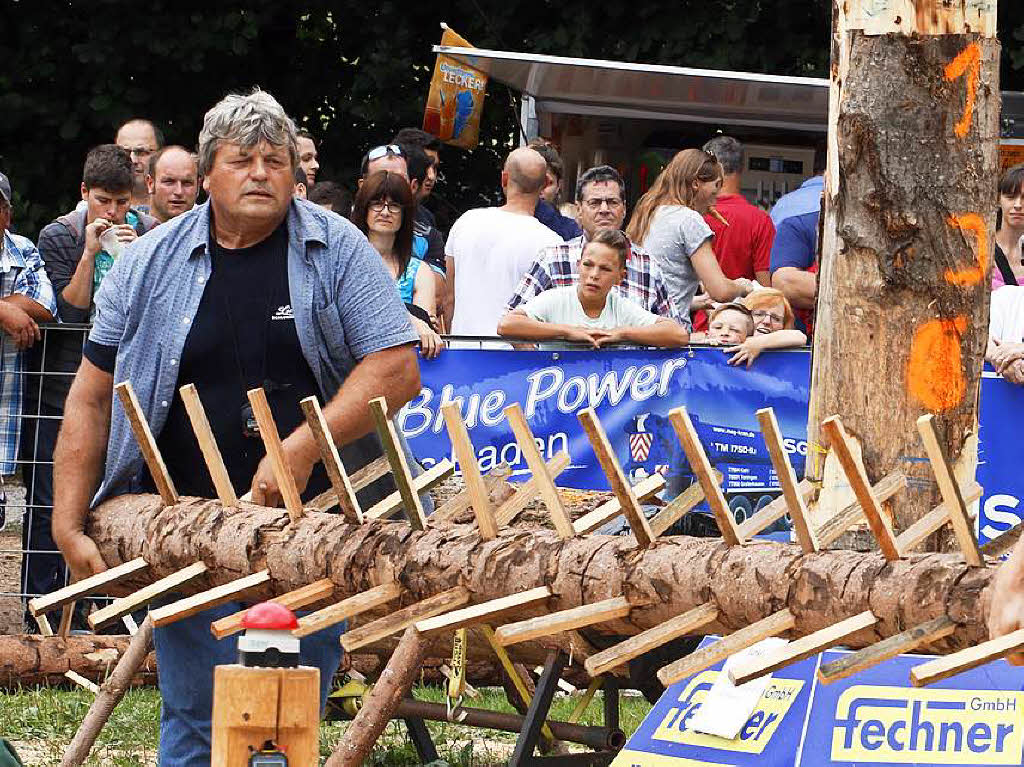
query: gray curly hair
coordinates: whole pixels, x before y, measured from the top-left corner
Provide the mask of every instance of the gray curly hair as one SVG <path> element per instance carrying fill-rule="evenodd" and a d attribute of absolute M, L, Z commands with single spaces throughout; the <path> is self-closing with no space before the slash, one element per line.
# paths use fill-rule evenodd
<path fill-rule="evenodd" d="M 222 141 L 236 143 L 247 149 L 255 146 L 262 140 L 274 146 L 287 146 L 293 169 L 298 163 L 298 155 L 295 125 L 278 101 L 270 94 L 255 87 L 249 94 L 229 94 L 207 112 L 199 135 L 198 168 L 200 175 L 206 176 L 211 170 L 217 149 Z"/>

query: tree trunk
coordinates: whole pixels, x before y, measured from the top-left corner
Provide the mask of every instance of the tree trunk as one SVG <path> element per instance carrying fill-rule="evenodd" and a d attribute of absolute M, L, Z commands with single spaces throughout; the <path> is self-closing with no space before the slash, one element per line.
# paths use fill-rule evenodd
<path fill-rule="evenodd" d="M 632 537 L 590 536 L 562 540 L 553 531 L 504 528 L 495 540 L 483 542 L 473 526 L 463 525 L 415 532 L 405 523 L 377 521 L 360 526 L 348 525 L 341 516 L 311 512 L 290 526 L 286 512 L 242 503 L 238 509 L 224 509 L 218 502 L 186 498 L 178 505 L 165 508 L 157 495 L 112 498 L 91 513 L 88 530 L 109 566 L 141 556 L 151 563 L 145 579 L 123 585 L 132 589 L 202 559 L 210 568 L 209 580 L 191 584 L 191 592 L 267 568 L 272 578 L 268 590 L 254 597 L 271 597 L 328 576 L 337 583 L 336 599 L 397 579 L 406 588 L 402 606 L 458 585 L 468 587 L 476 603 L 547 584 L 555 594 L 548 604 L 504 620 L 508 621 L 624 595 L 640 605 L 625 619 L 610 621 L 595 629 L 605 633 L 632 634 L 709 601 L 718 606 L 720 618 L 707 632 L 731 632 L 787 607 L 796 615 L 796 635 L 804 635 L 870 608 L 880 620 L 875 626 L 851 638 L 849 646 L 860 647 L 946 613 L 962 625 L 935 649 L 942 653 L 987 639 L 985 594 L 993 569 L 967 567 L 959 554 L 915 555 L 889 564 L 879 555 L 835 550 L 804 556 L 798 546 L 765 542 L 727 548 L 720 539 L 663 538 L 647 549 L 638 549 Z M 513 659 L 519 659 L 517 644 L 510 648 Z"/>
<path fill-rule="evenodd" d="M 74 685 L 64 675 L 69 669 L 97 683 L 103 683 L 129 644 L 129 636 L 72 635 L 67 638 L 18 635 L 10 636 L 0 636 L 0 690 L 14 690 L 20 687 Z M 150 653 L 131 680 L 131 686 L 152 685 L 156 683 L 156 663 L 155 654 Z"/>
<path fill-rule="evenodd" d="M 807 476 L 825 482 L 818 512 L 826 517 L 843 503 L 845 479 L 821 449 L 820 422 L 837 413 L 860 443 L 869 478 L 873 481 L 898 468 L 909 477 L 909 488 L 899 496 L 895 517 L 900 530 L 936 506 L 940 499 L 914 422 L 922 413 L 934 413 L 941 443 L 961 480 L 973 478 L 977 460 L 978 396 L 987 332 L 989 278 L 995 223 L 1000 102 L 999 44 L 995 37 L 996 4 L 961 0 L 899 0 L 881 5 L 870 0 L 834 0 L 829 140 L 808 432 L 811 450 Z"/>

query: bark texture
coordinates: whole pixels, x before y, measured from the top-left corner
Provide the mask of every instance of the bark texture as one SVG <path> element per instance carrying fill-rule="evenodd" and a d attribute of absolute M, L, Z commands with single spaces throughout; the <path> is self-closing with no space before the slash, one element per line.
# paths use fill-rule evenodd
<path fill-rule="evenodd" d="M 73 635 L 66 638 L 19 635 L 0 635 L 0 690 L 13 690 L 21 687 L 44 686 L 70 686 L 74 684 L 63 675 L 70 670 L 101 684 L 112 671 L 129 644 L 129 636 Z M 149 653 L 131 680 L 130 686 L 156 685 L 156 654 Z"/>
<path fill-rule="evenodd" d="M 935 412 L 940 441 L 962 480 L 975 476 L 978 396 L 987 330 L 989 280 L 995 223 L 1000 100 L 998 40 L 975 31 L 984 28 L 976 15 L 967 20 L 959 0 L 922 0 L 913 4 L 918 12 L 866 23 L 862 0 L 845 0 L 835 5 L 828 171 L 821 239 L 821 254 L 808 432 L 812 458 L 821 456 L 820 420 L 839 413 L 850 433 L 860 441 L 869 478 L 874 482 L 894 469 L 905 472 L 910 482 L 894 509 L 898 529 L 905 529 L 940 501 L 914 421 L 923 413 Z M 809 460 L 808 476 L 825 481 L 825 491 L 846 481 L 820 461 Z"/>
<path fill-rule="evenodd" d="M 624 595 L 643 605 L 626 618 L 593 628 L 601 633 L 634 634 L 710 600 L 718 606 L 721 618 L 707 632 L 731 632 L 787 607 L 796 615 L 796 635 L 804 635 L 870 608 L 881 619 L 873 628 L 852 637 L 850 646 L 860 647 L 946 613 L 962 625 L 934 649 L 940 653 L 962 648 L 986 639 L 986 592 L 993 569 L 968 567 L 958 554 L 921 554 L 888 564 L 880 555 L 831 550 L 805 556 L 796 545 L 763 543 L 727 548 L 720 539 L 664 538 L 647 549 L 638 549 L 631 537 L 591 536 L 562 540 L 553 531 L 502 529 L 496 539 L 484 542 L 468 524 L 416 532 L 403 523 L 377 521 L 354 527 L 337 515 L 311 512 L 289 527 L 286 512 L 242 503 L 239 509 L 223 509 L 218 502 L 187 498 L 174 507 L 163 507 L 159 496 L 141 495 L 111 499 L 90 514 L 88 530 L 109 566 L 141 556 L 151 564 L 145 579 L 123 585 L 133 589 L 201 559 L 211 568 L 208 580 L 191 584 L 192 592 L 266 568 L 271 574 L 270 588 L 257 596 L 265 598 L 328 576 L 336 583 L 338 600 L 395 578 L 407 588 L 402 606 L 461 584 L 470 589 L 476 603 L 543 585 L 550 586 L 555 595 L 547 605 L 514 617 L 521 618 Z M 518 660 L 518 645 L 508 648 Z"/>

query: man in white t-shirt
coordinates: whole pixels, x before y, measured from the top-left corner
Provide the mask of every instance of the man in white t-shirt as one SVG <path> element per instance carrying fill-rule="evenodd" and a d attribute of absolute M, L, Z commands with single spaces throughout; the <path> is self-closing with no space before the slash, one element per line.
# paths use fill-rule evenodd
<path fill-rule="evenodd" d="M 500 178 L 507 202 L 504 206 L 471 210 L 462 215 L 452 227 L 445 248 L 447 274 L 454 291 L 453 316 L 447 317 L 447 326 L 454 335 L 494 335 L 505 308 L 505 303 L 542 248 L 561 243 L 561 238 L 534 218 L 533 214 L 545 183 L 547 166 L 542 156 L 532 149 L 523 147 L 510 152 Z"/>
<path fill-rule="evenodd" d="M 579 279 L 577 285 L 546 290 L 504 316 L 498 326 L 498 334 L 510 338 L 537 341 L 564 341 L 587 344 L 595 348 L 621 343 L 649 346 L 678 347 L 686 345 L 689 339 L 687 330 L 674 320 L 656 315 L 612 290 L 625 277 L 627 259 L 630 253 L 630 242 L 622 232 L 614 229 L 604 229 L 598 231 L 584 248 L 577 268 Z"/>

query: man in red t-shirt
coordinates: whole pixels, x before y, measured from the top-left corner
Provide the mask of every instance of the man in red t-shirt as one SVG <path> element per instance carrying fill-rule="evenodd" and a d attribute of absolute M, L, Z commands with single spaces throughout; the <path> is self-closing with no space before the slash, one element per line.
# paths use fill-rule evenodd
<path fill-rule="evenodd" d="M 712 214 L 706 214 L 705 219 L 714 233 L 712 248 L 725 276 L 734 279 L 742 277 L 755 280 L 763 286 L 770 286 L 770 256 L 775 230 L 768 214 L 750 203 L 740 194 L 743 150 L 740 142 L 730 136 L 717 136 L 704 144 L 703 149 L 716 157 L 723 168 L 724 176 L 722 187 L 714 207 L 728 223 L 728 227 Z M 702 329 L 706 322 L 706 316 L 700 311 L 694 322 L 694 329 Z"/>

